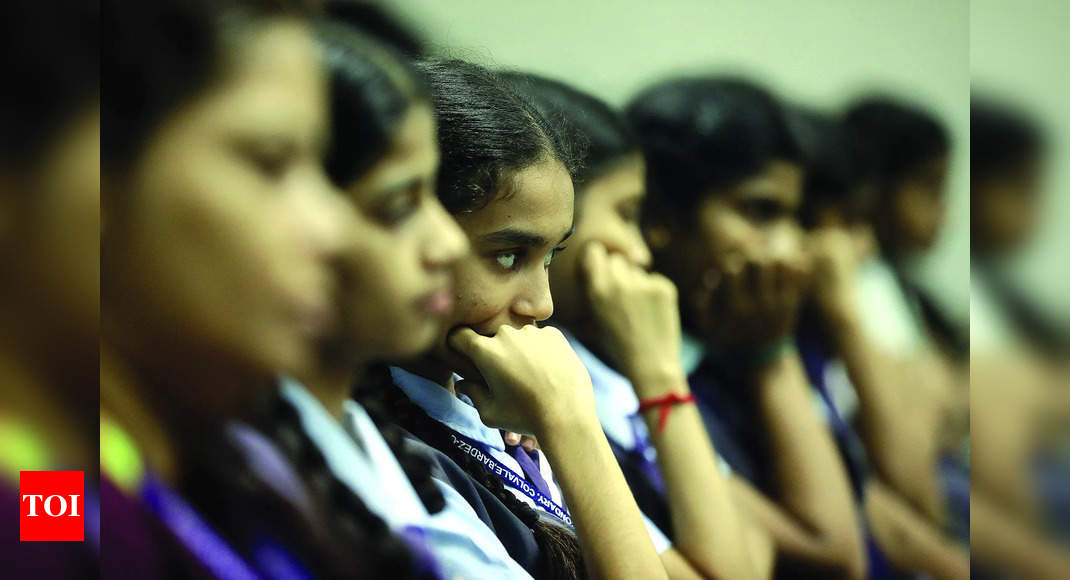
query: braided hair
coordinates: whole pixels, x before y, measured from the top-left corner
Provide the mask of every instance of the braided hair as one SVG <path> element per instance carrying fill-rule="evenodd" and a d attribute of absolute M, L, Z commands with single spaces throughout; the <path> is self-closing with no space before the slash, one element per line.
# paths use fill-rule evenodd
<path fill-rule="evenodd" d="M 286 499 L 257 474 L 232 439 L 219 431 L 183 437 L 183 470 L 179 487 L 205 517 L 244 555 L 252 555 L 266 535 L 286 547 L 317 577 L 380 577 L 388 574 L 403 578 L 424 578 L 429 576 L 419 568 L 409 549 L 347 486 L 334 476 L 321 452 L 302 427 L 297 410 L 277 390 L 258 404 L 252 426 L 272 443 L 299 476 L 304 493 L 300 500 Z"/>
<path fill-rule="evenodd" d="M 387 366 L 380 364 L 370 368 L 355 390 L 359 397 L 375 400 L 375 404 L 387 413 L 396 426 L 404 429 L 423 442 L 444 453 L 480 485 L 486 489 L 526 526 L 531 530 L 535 541 L 539 548 L 540 569 L 548 571 L 549 577 L 555 580 L 582 578 L 586 576 L 582 551 L 575 534 L 566 527 L 544 520 L 536 510 L 509 491 L 501 480 L 491 475 L 481 464 L 452 444 L 450 431 L 446 426 L 427 415 L 425 411 L 413 403 L 394 383 Z"/>

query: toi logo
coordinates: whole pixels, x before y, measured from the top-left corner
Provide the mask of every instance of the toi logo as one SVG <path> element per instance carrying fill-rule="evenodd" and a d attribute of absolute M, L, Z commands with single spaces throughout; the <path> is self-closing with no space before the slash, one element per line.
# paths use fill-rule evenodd
<path fill-rule="evenodd" d="M 84 471 L 21 471 L 19 491 L 20 503 L 20 541 L 84 541 Z"/>

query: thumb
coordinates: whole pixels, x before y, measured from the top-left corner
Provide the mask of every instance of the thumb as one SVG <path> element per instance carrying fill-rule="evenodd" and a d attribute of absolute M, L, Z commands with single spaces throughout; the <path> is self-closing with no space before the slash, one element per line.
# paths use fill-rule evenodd
<path fill-rule="evenodd" d="M 507 445 L 514 446 L 520 444 L 522 440 L 521 434 L 511 431 L 503 431 L 503 438 L 506 444 Z"/>

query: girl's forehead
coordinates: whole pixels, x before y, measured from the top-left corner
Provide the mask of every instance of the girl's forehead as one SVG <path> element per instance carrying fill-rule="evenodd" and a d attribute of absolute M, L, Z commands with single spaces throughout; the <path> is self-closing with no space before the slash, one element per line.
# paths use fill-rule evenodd
<path fill-rule="evenodd" d="M 536 233 L 555 242 L 571 229 L 574 206 L 574 192 L 571 178 L 560 164 L 541 163 L 518 172 L 512 177 L 508 193 L 494 198 L 485 207 L 473 212 L 456 216 L 459 222 L 468 233 L 480 233 L 507 228 L 515 228 Z"/>

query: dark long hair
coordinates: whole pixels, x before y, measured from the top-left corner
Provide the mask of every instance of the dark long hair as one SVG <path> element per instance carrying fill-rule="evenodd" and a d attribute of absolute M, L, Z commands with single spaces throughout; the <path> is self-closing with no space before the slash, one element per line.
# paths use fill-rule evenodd
<path fill-rule="evenodd" d="M 844 115 L 843 122 L 861 165 L 864 179 L 875 187 L 879 196 L 889 194 L 898 181 L 918 169 L 925 163 L 947 154 L 950 147 L 950 139 L 946 129 L 936 117 L 918 107 L 889 98 L 876 96 L 863 99 L 851 106 Z"/>
<path fill-rule="evenodd" d="M 166 116 L 210 85 L 225 70 L 229 44 L 240 37 L 248 28 L 266 20 L 289 17 L 306 18 L 315 12 L 319 4 L 314 0 L 166 0 L 148 2 L 134 0 L 102 0 L 103 16 L 101 30 L 105 42 L 102 48 L 104 89 L 102 93 L 102 167 L 123 168 L 134 161 L 143 143 Z"/>
<path fill-rule="evenodd" d="M 17 1 L 5 4 L 5 15 L 0 28 L 0 61 L 5 72 L 5 88 L 0 93 L 0 160 L 6 163 L 30 164 L 52 141 L 73 115 L 80 114 L 99 97 L 100 81 L 100 8 L 96 2 L 61 3 L 46 1 Z"/>
<path fill-rule="evenodd" d="M 1038 124 L 1025 113 L 1011 106 L 999 103 L 983 95 L 972 94 L 971 99 L 970 154 L 971 189 L 991 177 L 1028 161 L 1035 160 L 1044 152 L 1045 137 Z"/>
<path fill-rule="evenodd" d="M 773 95 L 751 82 L 734 78 L 700 77 L 674 79 L 657 84 L 643 91 L 629 103 L 625 114 L 639 138 L 647 165 L 648 193 L 644 209 L 645 217 L 653 216 L 683 225 L 692 225 L 695 207 L 708 195 L 717 193 L 763 171 L 774 160 L 800 161 L 800 152 L 788 126 L 782 107 Z"/>
<path fill-rule="evenodd" d="M 848 222 L 853 223 L 866 217 L 870 200 L 861 186 L 861 174 L 860 161 L 843 126 L 835 117 L 810 109 L 796 106 L 787 110 L 788 123 L 799 146 L 804 167 L 803 200 L 800 210 L 800 221 L 805 228 L 813 228 L 822 209 L 836 209 Z"/>
<path fill-rule="evenodd" d="M 417 103 L 430 103 L 429 91 L 418 75 L 398 52 L 369 38 L 362 29 L 334 20 L 324 20 L 317 23 L 317 36 L 330 78 L 331 130 L 331 144 L 326 161 L 327 174 L 337 186 L 344 188 L 373 165 L 387 149 L 409 110 Z"/>
<path fill-rule="evenodd" d="M 577 195 L 581 195 L 585 186 L 613 169 L 628 156 L 641 154 L 638 141 L 622 116 L 602 100 L 559 81 L 533 74 L 513 71 L 501 73 L 513 89 L 530 102 L 549 122 L 568 134 L 575 146 L 575 151 L 579 159 L 578 167 L 573 175 L 576 186 Z"/>
<path fill-rule="evenodd" d="M 298 506 L 283 498 L 260 476 L 220 425 L 185 424 L 171 427 L 177 440 L 180 470 L 177 487 L 237 550 L 249 558 L 266 535 L 279 541 L 318 577 L 421 576 L 408 550 L 352 492 L 332 476 L 323 457 L 301 427 L 294 409 L 284 402 L 272 384 L 260 386 L 268 396 L 251 414 L 253 425 L 281 451 L 299 475 L 309 502 Z M 136 163 L 142 146 L 169 115 L 209 86 L 225 68 L 227 50 L 255 25 L 285 18 L 309 19 L 313 6 L 302 0 L 155 0 L 151 2 L 103 0 L 104 76 L 108 79 L 102 102 L 102 164 L 107 171 L 119 171 Z"/>
<path fill-rule="evenodd" d="M 577 168 L 575 145 L 566 133 L 546 120 L 535 107 L 515 93 L 500 76 L 478 65 L 452 60 L 448 61 L 420 61 L 416 65 L 430 88 L 434 112 L 437 119 L 441 164 L 437 180 L 437 193 L 444 206 L 453 214 L 477 211 L 509 191 L 509 175 L 546 159 L 558 160 L 571 175 Z M 585 570 L 578 540 L 574 534 L 563 527 L 542 521 L 534 510 L 511 494 L 500 481 L 490 477 L 481 466 L 456 451 L 449 442 L 445 428 L 409 401 L 394 385 L 385 368 L 372 373 L 369 383 L 387 392 L 391 418 L 426 443 L 447 454 L 472 477 L 496 496 L 506 507 L 532 530 L 544 565 L 553 578 L 573 578 L 583 575 Z"/>
<path fill-rule="evenodd" d="M 521 170 L 547 158 L 559 160 L 572 175 L 578 164 L 575 146 L 564 132 L 550 123 L 530 104 L 513 91 L 499 75 L 478 65 L 457 60 L 424 60 L 415 64 L 424 76 L 431 90 L 434 111 L 438 124 L 438 140 L 442 157 L 437 183 L 437 195 L 450 213 L 472 212 L 482 208 L 496 197 L 508 193 L 505 181 L 509 173 Z"/>

